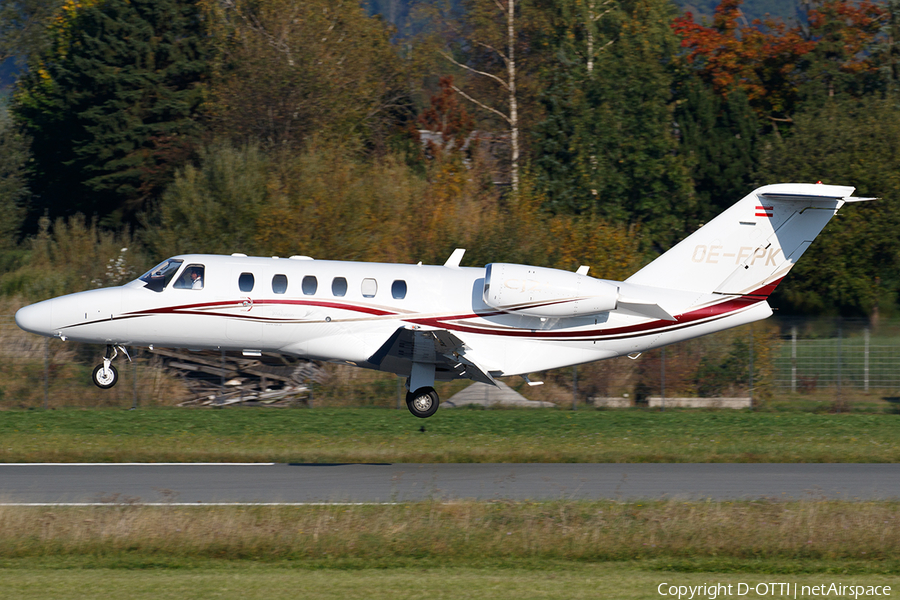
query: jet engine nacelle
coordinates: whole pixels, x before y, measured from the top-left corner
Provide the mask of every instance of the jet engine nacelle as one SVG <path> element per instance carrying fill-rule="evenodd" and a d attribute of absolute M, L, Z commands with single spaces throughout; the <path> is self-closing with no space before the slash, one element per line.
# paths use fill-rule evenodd
<path fill-rule="evenodd" d="M 504 263 L 491 263 L 486 268 L 483 298 L 485 303 L 495 309 L 546 318 L 567 317 L 600 313 L 616 309 L 618 300 L 618 286 L 579 274 L 555 269 Z"/>

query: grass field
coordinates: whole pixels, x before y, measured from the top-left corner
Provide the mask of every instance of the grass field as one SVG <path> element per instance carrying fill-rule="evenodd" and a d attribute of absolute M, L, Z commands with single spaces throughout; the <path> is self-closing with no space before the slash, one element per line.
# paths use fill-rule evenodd
<path fill-rule="evenodd" d="M 255 507 L 172 507 L 0 508 L 0 597 L 21 599 L 146 598 L 342 598 L 542 598 L 659 598 L 658 586 L 780 582 L 811 586 L 829 584 L 900 587 L 900 502 L 722 502 L 718 503 L 650 502 L 565 502 L 537 503 L 424 502 L 397 506 Z"/>
<path fill-rule="evenodd" d="M 797 501 L 685 502 L 671 500 L 634 502 L 594 501 L 521 502 L 433 501 L 395 505 L 268 507 L 157 507 L 137 506 L 43 507 L 0 506 L 0 562 L 27 558 L 81 561 L 79 567 L 187 567 L 210 560 L 290 561 L 316 567 L 370 567 L 530 565 L 533 569 L 546 562 L 586 563 L 653 559 L 680 571 L 752 569 L 770 573 L 796 572 L 800 563 L 816 565 L 814 570 L 839 572 L 894 572 L 900 562 L 900 502 Z"/>
<path fill-rule="evenodd" d="M 643 600 L 666 598 L 657 592 L 660 584 L 689 586 L 731 584 L 735 593 L 739 582 L 754 586 L 760 583 L 774 581 L 772 577 L 715 573 L 683 573 L 649 570 L 639 563 L 603 563 L 587 565 L 547 565 L 541 569 L 457 567 L 339 570 L 225 564 L 190 570 L 50 570 L 37 568 L 0 569 L 0 596 L 23 600 L 78 600 L 100 598 L 127 598 L 131 600 L 162 600 L 191 598 L 291 600 L 321 600 L 339 598 L 343 600 L 471 599 L 476 600 L 591 600 L 602 599 Z M 900 587 L 900 575 L 833 576 L 782 576 L 776 578 L 778 582 L 810 586 L 834 583 L 846 585 L 891 586 L 893 595 Z M 740 598 L 763 598 L 754 590 Z M 814 596 L 798 594 L 797 598 L 810 598 Z"/>
<path fill-rule="evenodd" d="M 374 409 L 308 409 L 286 410 L 240 409 L 214 411 L 158 408 L 130 411 L 117 409 L 0 411 L 0 462 L 126 462 L 263 461 L 286 462 L 897 462 L 900 458 L 900 414 L 820 414 L 795 412 L 596 410 L 445 410 L 426 420 L 415 419 L 404 410 Z"/>

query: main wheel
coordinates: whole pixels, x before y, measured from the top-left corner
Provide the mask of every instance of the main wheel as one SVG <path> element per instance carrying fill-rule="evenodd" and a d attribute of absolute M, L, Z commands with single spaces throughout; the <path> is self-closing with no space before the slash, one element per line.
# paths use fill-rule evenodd
<path fill-rule="evenodd" d="M 92 373 L 92 380 L 100 389 L 107 389 L 112 387 L 117 383 L 118 377 L 117 369 L 112 365 L 105 369 L 102 363 L 95 367 Z"/>
<path fill-rule="evenodd" d="M 406 401 L 409 411 L 415 416 L 421 418 L 426 418 L 432 416 L 437 410 L 439 406 L 439 398 L 437 393 L 432 387 L 422 387 L 415 391 L 407 393 Z"/>

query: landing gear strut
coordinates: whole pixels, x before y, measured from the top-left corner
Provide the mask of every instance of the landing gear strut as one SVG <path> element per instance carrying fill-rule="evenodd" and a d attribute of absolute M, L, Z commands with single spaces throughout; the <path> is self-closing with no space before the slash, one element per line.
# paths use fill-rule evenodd
<path fill-rule="evenodd" d="M 124 347 L 120 346 L 108 345 L 105 356 L 102 363 L 94 368 L 92 374 L 92 379 L 95 385 L 102 389 L 108 389 L 114 386 L 118 380 L 118 371 L 111 363 L 118 355 L 117 347 L 121 349 L 130 362 L 131 359 Z"/>
<path fill-rule="evenodd" d="M 439 404 L 439 398 L 437 392 L 431 387 L 426 386 L 418 389 L 414 392 L 408 392 L 406 396 L 406 401 L 409 411 L 415 416 L 421 418 L 426 418 L 431 416 L 438 410 Z"/>

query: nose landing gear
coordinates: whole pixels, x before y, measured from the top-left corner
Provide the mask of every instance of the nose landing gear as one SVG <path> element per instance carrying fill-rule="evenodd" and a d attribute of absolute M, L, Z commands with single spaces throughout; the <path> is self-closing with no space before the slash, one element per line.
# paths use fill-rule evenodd
<path fill-rule="evenodd" d="M 130 362 L 131 358 L 124 346 L 108 345 L 105 356 L 102 363 L 94 368 L 92 374 L 92 379 L 95 385 L 102 389 L 108 389 L 114 386 L 118 380 L 118 370 L 111 364 L 118 354 L 117 348 L 122 350 Z"/>

